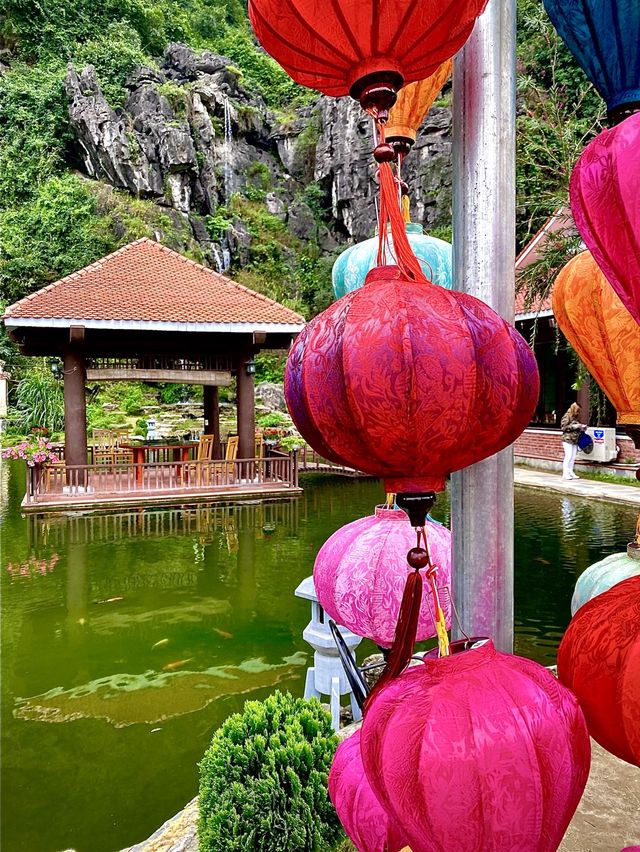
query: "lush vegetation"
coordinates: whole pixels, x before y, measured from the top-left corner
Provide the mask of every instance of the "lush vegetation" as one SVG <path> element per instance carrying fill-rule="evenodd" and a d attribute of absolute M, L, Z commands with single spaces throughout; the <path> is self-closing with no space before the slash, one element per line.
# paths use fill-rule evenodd
<path fill-rule="evenodd" d="M 262 701 L 246 702 L 243 713 L 230 716 L 214 735 L 212 742 L 200 764 L 199 829 L 199 852 L 246 849 L 279 852 L 287 849 L 311 852 L 334 849 L 344 836 L 327 791 L 327 776 L 338 741 L 331 728 L 330 718 L 315 698 L 310 701 L 277 692 Z"/>
<path fill-rule="evenodd" d="M 0 46 L 9 69 L 0 79 L 0 302 L 10 303 L 136 238 L 159 234 L 163 242 L 201 262 L 203 255 L 185 219 L 164 208 L 78 174 L 63 82 L 67 63 L 93 64 L 108 100 L 115 109 L 124 103 L 126 78 L 140 65 L 155 66 L 169 42 L 178 41 L 227 56 L 248 90 L 261 93 L 269 106 L 294 120 L 296 107 L 313 96 L 296 85 L 255 43 L 249 27 L 243 0 L 227 0 L 214 4 L 206 0 L 79 0 L 71 6 L 67 0 L 7 0 L 0 15 Z M 540 0 L 518 0 L 518 239 L 521 246 L 566 199 L 569 173 L 586 140 L 597 131 L 604 106 L 551 27 Z M 297 141 L 301 153 L 309 151 L 308 185 L 297 197 L 312 211 L 316 231 L 303 241 L 294 237 L 280 218 L 266 210 L 265 197 L 278 191 L 265 164 L 254 163 L 244 189 L 204 222 L 212 239 L 220 239 L 229 226 L 239 225 L 250 237 L 245 256 L 232 272 L 243 283 L 278 300 L 309 317 L 326 307 L 331 298 L 330 271 L 332 260 L 319 249 L 319 234 L 331 216 L 320 188 L 313 182 L 312 155 L 320 128 L 315 114 Z M 556 246 L 544 269 L 533 269 L 525 284 L 532 294 L 547 291 L 556 269 L 573 247 Z M 13 371 L 12 401 L 27 366 L 0 332 L 0 356 Z M 258 379 L 280 381 L 283 361 L 266 356 L 258 359 Z M 173 82 L 160 87 L 177 111 L 184 110 L 184 92 Z M 104 423 L 108 415 L 94 402 L 89 408 L 93 423 Z M 164 390 L 165 402 L 173 402 L 178 391 L 171 387 Z"/>
<path fill-rule="evenodd" d="M 518 87 L 517 150 L 518 238 L 521 245 L 527 242 L 555 210 L 567 203 L 569 178 L 574 164 L 589 139 L 599 131 L 604 113 L 604 104 L 553 28 L 540 0 L 518 0 Z"/>

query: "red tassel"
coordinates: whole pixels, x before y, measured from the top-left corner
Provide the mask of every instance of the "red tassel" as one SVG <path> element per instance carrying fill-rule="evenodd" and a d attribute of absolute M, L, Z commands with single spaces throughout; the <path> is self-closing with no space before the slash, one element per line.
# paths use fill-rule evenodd
<path fill-rule="evenodd" d="M 381 688 L 405 669 L 411 658 L 415 644 L 423 590 L 423 580 L 419 571 L 414 570 L 407 577 L 392 647 L 386 665 L 381 676 L 365 701 L 365 709 Z"/>

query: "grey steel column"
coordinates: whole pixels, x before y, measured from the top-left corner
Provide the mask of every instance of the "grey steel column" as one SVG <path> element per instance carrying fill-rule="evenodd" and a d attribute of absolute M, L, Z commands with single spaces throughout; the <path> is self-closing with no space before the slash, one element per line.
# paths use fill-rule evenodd
<path fill-rule="evenodd" d="M 516 0 L 491 0 L 477 23 L 470 39 L 455 60 L 453 90 L 454 135 L 453 152 L 454 183 L 453 198 L 454 287 L 482 299 L 510 322 L 514 322 L 515 250 L 515 34 Z M 467 635 L 490 635 L 500 650 L 513 651 L 513 451 L 509 449 L 452 476 L 452 524 L 454 540 L 454 600 Z"/>

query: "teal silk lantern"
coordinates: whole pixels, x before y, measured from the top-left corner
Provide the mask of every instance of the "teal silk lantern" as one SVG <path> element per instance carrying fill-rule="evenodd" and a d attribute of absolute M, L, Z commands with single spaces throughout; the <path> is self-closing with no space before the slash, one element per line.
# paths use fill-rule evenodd
<path fill-rule="evenodd" d="M 452 289 L 452 247 L 448 242 L 425 234 L 421 226 L 415 223 L 406 223 L 406 230 L 410 244 L 427 278 L 434 283 L 448 289 Z M 348 293 L 358 289 L 363 285 L 367 273 L 377 265 L 378 237 L 350 246 L 338 257 L 333 267 L 332 276 L 333 288 L 336 298 L 340 298 Z M 383 261 L 383 265 L 397 263 L 392 255 Z"/>
<path fill-rule="evenodd" d="M 617 553 L 611 555 L 587 568 L 579 578 L 577 582 L 571 603 L 572 617 L 585 604 L 597 596 L 607 591 L 615 585 L 631 577 L 640 575 L 640 559 L 632 556 L 628 553 Z"/>

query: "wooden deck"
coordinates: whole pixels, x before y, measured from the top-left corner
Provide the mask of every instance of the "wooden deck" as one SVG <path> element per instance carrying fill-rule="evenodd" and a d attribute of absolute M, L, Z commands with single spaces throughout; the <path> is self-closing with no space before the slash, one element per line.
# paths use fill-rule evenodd
<path fill-rule="evenodd" d="M 258 497 L 291 496 L 302 493 L 298 483 L 297 461 L 294 455 L 274 454 L 265 458 L 206 461 L 178 461 L 138 464 L 108 464 L 76 466 L 61 465 L 39 470 L 32 468 L 28 469 L 27 492 L 22 503 L 23 510 L 29 512 L 76 509 L 91 509 L 149 505 L 168 505 L 184 502 L 207 502 Z"/>
<path fill-rule="evenodd" d="M 211 502 L 253 498 L 270 499 L 300 495 L 299 474 L 317 472 L 353 477 L 366 476 L 362 472 L 326 460 L 305 446 L 302 450 L 286 454 L 270 449 L 266 457 L 249 459 L 202 461 L 170 459 L 171 453 L 157 453 L 157 461 L 142 464 L 124 463 L 71 466 L 62 462 L 44 469 L 28 468 L 27 492 L 22 502 L 23 511 L 39 513 L 63 510 L 89 510 Z"/>

